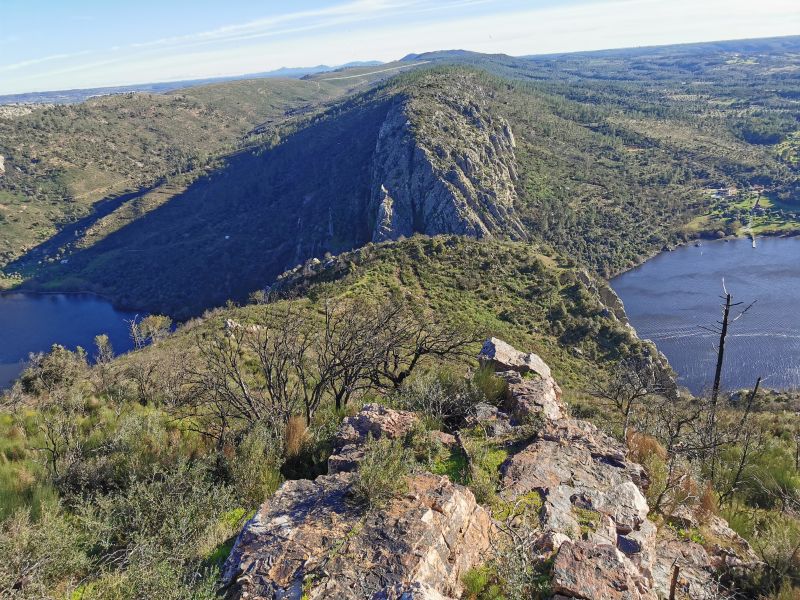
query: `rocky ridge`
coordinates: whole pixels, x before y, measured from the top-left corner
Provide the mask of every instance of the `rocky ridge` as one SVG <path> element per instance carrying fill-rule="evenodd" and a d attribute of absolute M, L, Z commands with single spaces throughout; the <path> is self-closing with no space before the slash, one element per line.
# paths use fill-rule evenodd
<path fill-rule="evenodd" d="M 677 527 L 655 526 L 643 493 L 649 482 L 644 468 L 627 460 L 624 447 L 591 424 L 569 417 L 549 368 L 537 355 L 519 352 L 501 340 L 491 338 L 483 346 L 479 360 L 492 366 L 508 383 L 506 399 L 501 407 L 480 406 L 472 420 L 492 423 L 486 434 L 503 436 L 535 423 L 537 432 L 501 466 L 499 493 L 502 504 L 513 505 L 533 496 L 539 497 L 538 522 L 529 550 L 532 559 L 548 565 L 552 598 L 632 600 L 678 599 L 707 600 L 719 597 L 720 582 L 733 571 L 752 567 L 756 559 L 748 545 L 717 517 L 707 517 L 707 529 L 713 532 L 713 544 L 700 545 L 679 535 Z M 447 600 L 461 597 L 463 575 L 471 568 L 490 562 L 508 524 L 477 503 L 471 491 L 444 477 L 422 472 L 409 476 L 408 491 L 379 510 L 369 510 L 353 500 L 350 490 L 368 437 L 403 438 L 417 422 L 417 415 L 372 404 L 343 422 L 337 433 L 327 475 L 312 480 L 288 481 L 265 503 L 241 533 L 223 571 L 230 597 L 252 599 L 350 598 Z M 697 524 L 689 510 L 672 518 L 686 528 Z"/>
<path fill-rule="evenodd" d="M 502 116 L 492 114 L 480 89 L 468 78 L 453 87 L 459 91 L 454 98 L 441 90 L 431 91 L 420 97 L 400 96 L 389 110 L 378 135 L 372 173 L 371 210 L 376 215 L 372 241 L 378 242 L 415 234 L 459 234 L 480 238 L 506 233 L 515 239 L 525 239 L 528 234 L 514 213 L 516 199 L 515 182 L 517 178 L 515 153 L 516 140 L 509 124 Z"/>

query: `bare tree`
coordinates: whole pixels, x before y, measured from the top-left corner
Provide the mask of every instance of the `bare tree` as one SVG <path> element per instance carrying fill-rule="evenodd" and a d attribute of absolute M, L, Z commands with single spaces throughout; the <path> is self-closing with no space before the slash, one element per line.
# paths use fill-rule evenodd
<path fill-rule="evenodd" d="M 327 300 L 324 305 L 325 326 L 317 350 L 318 370 L 327 374 L 328 385 L 337 410 L 347 405 L 352 396 L 373 386 L 369 375 L 378 358 L 377 347 L 375 343 L 377 333 L 383 329 L 387 321 L 391 316 L 362 301 L 337 301 Z"/>
<path fill-rule="evenodd" d="M 731 319 L 731 310 L 744 304 L 742 303 L 734 303 L 732 294 L 728 291 L 723 278 L 722 282 L 723 290 L 722 320 L 717 322 L 714 327 L 701 327 L 707 331 L 719 335 L 719 340 L 717 348 L 717 358 L 715 372 L 710 401 L 710 409 L 708 413 L 707 431 L 708 443 L 711 452 L 709 457 L 711 477 L 713 479 L 716 471 L 717 455 L 717 448 L 721 445 L 718 439 L 718 399 L 721 386 L 722 372 L 724 362 L 725 346 L 730 325 L 739 319 L 752 308 L 756 301 L 752 302 L 735 317 Z"/>
<path fill-rule="evenodd" d="M 627 439 L 632 415 L 638 404 L 648 397 L 671 394 L 674 387 L 667 374 L 649 357 L 628 357 L 618 362 L 609 379 L 590 390 L 591 394 L 609 404 L 620 413 L 623 423 L 623 439 Z"/>
<path fill-rule="evenodd" d="M 390 318 L 382 318 L 382 327 L 375 332 L 376 355 L 377 360 L 373 366 L 370 377 L 375 386 L 382 389 L 399 388 L 425 358 L 443 358 L 468 355 L 467 348 L 482 338 L 473 332 L 466 331 L 448 322 L 434 321 L 414 312 L 407 306 L 401 303 L 389 302 L 383 309 Z"/>
<path fill-rule="evenodd" d="M 266 422 L 276 432 L 282 432 L 290 418 L 301 410 L 308 424 L 324 400 L 332 399 L 337 409 L 344 407 L 355 394 L 374 388 L 382 389 L 398 387 L 427 356 L 443 357 L 462 352 L 465 346 L 475 339 L 454 328 L 419 318 L 404 303 L 357 300 L 327 300 L 323 306 L 322 322 L 312 311 L 290 303 L 263 306 L 263 315 L 256 324 L 249 325 L 228 321 L 224 331 L 196 340 L 201 359 L 199 368 L 190 370 L 194 391 L 187 404 L 192 413 L 205 415 L 215 423 L 213 435 L 221 440 L 234 422 L 245 423 L 248 428 Z"/>
<path fill-rule="evenodd" d="M 213 333 L 210 337 L 196 339 L 202 365 L 189 373 L 194 389 L 188 404 L 195 414 L 209 419 L 213 435 L 221 447 L 227 433 L 235 422 L 243 422 L 249 429 L 261 422 L 269 425 L 268 429 L 273 432 L 280 432 L 297 407 L 297 401 L 290 375 L 291 368 L 290 359 L 285 352 L 270 352 L 270 348 L 279 348 L 281 343 L 278 337 L 264 337 L 256 342 L 247 338 L 255 333 L 242 328 Z M 248 364 L 247 351 L 254 345 L 263 349 L 257 365 Z"/>

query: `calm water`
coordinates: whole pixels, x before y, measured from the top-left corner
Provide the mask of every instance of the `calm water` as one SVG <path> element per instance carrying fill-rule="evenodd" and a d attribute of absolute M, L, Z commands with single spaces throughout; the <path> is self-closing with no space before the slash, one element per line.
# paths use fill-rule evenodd
<path fill-rule="evenodd" d="M 48 350 L 52 344 L 57 343 L 72 349 L 81 346 L 93 355 L 93 337 L 104 332 L 108 335 L 116 353 L 128 351 L 131 347 L 126 319 L 131 319 L 134 315 L 115 310 L 107 301 L 93 295 L 34 294 L 10 293 L 0 295 L 0 388 L 7 387 L 21 372 L 29 353 Z"/>
<path fill-rule="evenodd" d="M 800 388 L 800 238 L 759 238 L 754 249 L 750 240 L 705 243 L 700 247 L 689 246 L 659 255 L 641 266 L 612 280 L 611 285 L 623 301 L 630 320 L 640 337 L 653 340 L 669 360 L 681 383 L 697 394 L 711 387 L 716 359 L 717 336 L 702 330 L 700 326 L 712 326 L 721 316 L 722 278 L 736 303 L 758 301 L 750 310 L 731 326 L 727 343 L 723 383 L 726 388 L 752 387 L 759 376 L 764 377 L 763 385 L 778 389 Z"/>

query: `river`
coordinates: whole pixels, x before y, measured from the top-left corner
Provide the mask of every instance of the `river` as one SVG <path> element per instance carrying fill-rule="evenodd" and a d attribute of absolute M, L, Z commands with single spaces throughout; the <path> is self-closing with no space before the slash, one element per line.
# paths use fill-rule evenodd
<path fill-rule="evenodd" d="M 679 377 L 679 382 L 697 394 L 709 389 L 713 381 L 718 336 L 701 328 L 715 326 L 722 314 L 723 279 L 735 302 L 744 303 L 731 312 L 734 317 L 753 302 L 757 302 L 730 327 L 723 373 L 723 388 L 730 389 L 752 387 L 759 376 L 763 377 L 763 385 L 775 389 L 800 389 L 800 238 L 759 238 L 754 249 L 750 239 L 704 242 L 699 247 L 687 246 L 663 253 L 612 280 L 610 284 L 623 301 L 629 318 L 641 338 L 652 340 L 667 357 Z"/>
<path fill-rule="evenodd" d="M 128 320 L 133 318 L 134 314 L 118 311 L 107 301 L 97 296 L 85 294 L 42 294 L 6 293 L 0 295 L 0 389 L 8 386 L 23 370 L 28 355 L 32 352 L 47 351 L 55 342 L 73 350 L 78 346 L 85 348 L 91 357 L 94 351 L 93 340 L 96 335 L 103 333 L 108 335 L 115 351 L 119 353 L 129 351 L 132 345 L 128 335 Z"/>

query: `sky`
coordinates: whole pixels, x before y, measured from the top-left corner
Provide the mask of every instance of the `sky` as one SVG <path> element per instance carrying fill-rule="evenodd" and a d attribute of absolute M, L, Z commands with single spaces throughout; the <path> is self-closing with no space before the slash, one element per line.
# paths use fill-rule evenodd
<path fill-rule="evenodd" d="M 0 94 L 135 84 L 257 73 L 287 66 L 337 65 L 356 60 L 392 61 L 409 53 L 451 49 L 519 55 L 800 34 L 800 0 L 281 0 L 0 0 Z"/>

